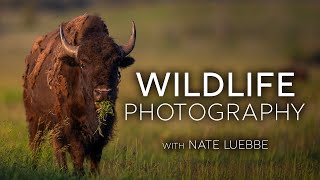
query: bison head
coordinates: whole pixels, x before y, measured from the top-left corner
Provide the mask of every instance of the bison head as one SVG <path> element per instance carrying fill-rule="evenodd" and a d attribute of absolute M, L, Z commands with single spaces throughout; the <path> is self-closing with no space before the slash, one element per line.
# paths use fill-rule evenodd
<path fill-rule="evenodd" d="M 119 81 L 120 77 L 119 68 L 124 68 L 129 66 L 134 63 L 134 58 L 127 56 L 133 49 L 135 45 L 136 35 L 136 30 L 134 22 L 132 22 L 132 32 L 129 40 L 127 44 L 119 46 L 110 38 L 108 34 L 99 32 L 94 32 L 83 38 L 79 46 L 74 46 L 68 43 L 64 35 L 62 24 L 60 27 L 60 35 L 62 47 L 65 53 L 72 61 L 73 66 L 77 66 L 82 74 L 83 80 L 87 87 L 84 87 L 93 93 L 93 97 L 96 102 L 107 100 L 115 100 L 117 92 L 117 88 Z"/>

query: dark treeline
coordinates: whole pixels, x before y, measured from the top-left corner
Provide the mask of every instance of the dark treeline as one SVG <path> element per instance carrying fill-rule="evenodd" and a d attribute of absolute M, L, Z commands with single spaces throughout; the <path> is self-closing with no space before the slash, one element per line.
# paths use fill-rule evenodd
<path fill-rule="evenodd" d="M 11 10 L 11 9 L 30 8 L 34 9 L 53 10 L 58 10 L 56 11 L 63 10 L 73 8 L 77 8 L 86 7 L 91 5 L 95 2 L 94 1 L 82 0 L 0 0 L 0 4 L 2 9 L 6 9 Z"/>
<path fill-rule="evenodd" d="M 228 3 L 237 2 L 237 0 L 0 0 L 0 10 L 6 9 L 9 10 L 23 9 L 42 10 L 46 10 L 61 11 L 69 9 L 78 8 L 83 8 L 91 6 L 103 4 L 114 5 L 121 5 L 128 4 L 145 3 L 143 4 L 152 3 L 169 3 L 180 2 L 178 3 L 195 2 L 197 3 L 202 2 L 212 2 L 212 1 L 220 3 Z M 282 2 L 302 2 L 299 0 L 266 0 L 260 2 L 273 2 L 277 3 Z M 246 0 L 245 2 L 251 2 L 257 3 L 253 0 Z M 318 0 L 305 0 L 308 2 L 315 2 Z"/>
<path fill-rule="evenodd" d="M 10 10 L 22 8 L 26 8 L 42 10 L 52 10 L 57 11 L 75 8 L 81 8 L 102 4 L 113 4 L 115 5 L 139 3 L 144 3 L 165 2 L 171 2 L 180 1 L 178 0 L 126 0 L 75 0 L 0 0 L 0 9 L 5 9 Z"/>

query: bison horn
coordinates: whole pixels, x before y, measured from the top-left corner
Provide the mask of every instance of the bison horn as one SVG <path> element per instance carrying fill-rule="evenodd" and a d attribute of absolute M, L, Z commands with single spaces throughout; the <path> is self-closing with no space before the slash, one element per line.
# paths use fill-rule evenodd
<path fill-rule="evenodd" d="M 124 54 L 124 56 L 126 56 L 134 49 L 136 38 L 136 29 L 134 21 L 132 21 L 132 30 L 130 38 L 128 42 L 126 43 L 128 44 L 122 45 L 120 46 Z"/>
<path fill-rule="evenodd" d="M 61 24 L 60 27 L 60 37 L 62 45 L 63 48 L 66 54 L 71 57 L 76 58 L 77 56 L 79 46 L 74 46 L 69 44 L 66 39 L 64 35 L 63 28 Z"/>

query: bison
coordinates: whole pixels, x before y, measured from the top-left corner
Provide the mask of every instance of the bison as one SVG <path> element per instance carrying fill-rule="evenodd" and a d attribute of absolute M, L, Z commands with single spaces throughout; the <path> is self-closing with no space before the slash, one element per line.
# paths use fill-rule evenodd
<path fill-rule="evenodd" d="M 30 53 L 25 60 L 26 69 L 23 78 L 23 97 L 29 131 L 29 145 L 34 152 L 37 152 L 44 136 L 48 131 L 53 132 L 52 141 L 53 150 L 57 163 L 61 169 L 67 170 L 66 153 L 70 153 L 75 172 L 82 174 L 84 173 L 83 163 L 86 157 L 90 160 L 90 168 L 92 172 L 99 173 L 99 164 L 103 148 L 108 142 L 112 136 L 114 127 L 116 120 L 116 113 L 108 114 L 103 118 L 107 121 L 100 125 L 97 116 L 97 109 L 96 102 L 106 101 L 111 102 L 113 111 L 117 99 L 118 89 L 118 85 L 120 81 L 120 70 L 133 64 L 135 60 L 128 55 L 133 49 L 135 45 L 136 35 L 136 30 L 134 22 L 132 22 L 132 30 L 130 38 L 125 45 L 117 45 L 109 35 L 108 28 L 100 17 L 92 15 L 85 14 L 60 25 L 60 28 L 53 31 L 44 36 L 38 37 L 34 43 Z M 95 133 L 98 127 L 101 133 Z"/>

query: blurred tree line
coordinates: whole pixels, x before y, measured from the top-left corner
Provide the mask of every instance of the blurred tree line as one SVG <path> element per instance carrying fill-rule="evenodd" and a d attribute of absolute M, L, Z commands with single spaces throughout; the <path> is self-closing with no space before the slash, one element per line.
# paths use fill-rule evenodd
<path fill-rule="evenodd" d="M 113 5 L 121 4 L 125 4 L 141 2 L 155 2 L 161 0 L 150 0 L 152 1 L 144 0 L 90 0 L 0 0 L 0 13 L 3 11 L 7 11 L 19 13 L 23 18 L 23 22 L 26 27 L 30 27 L 36 22 L 37 18 L 37 12 L 42 11 L 64 11 L 72 9 L 83 8 L 103 4 Z M 0 33 L 1 31 L 1 23 L 0 21 Z"/>
<path fill-rule="evenodd" d="M 53 10 L 63 10 L 71 8 L 84 7 L 89 6 L 92 2 L 93 1 L 83 0 L 0 0 L 1 9 L 13 10 L 14 9 L 27 7 L 36 9 Z"/>
<path fill-rule="evenodd" d="M 3 9 L 13 9 L 20 8 L 26 6 L 27 6 L 39 9 L 50 10 L 54 10 L 58 11 L 75 8 L 80 8 L 87 7 L 93 5 L 108 3 L 109 4 L 127 4 L 141 2 L 145 3 L 160 2 L 166 2 L 164 1 L 170 2 L 177 1 L 175 0 L 124 0 L 0 0 L 0 8 Z"/>
<path fill-rule="evenodd" d="M 36 22 L 37 18 L 37 12 L 42 11 L 65 11 L 80 8 L 84 8 L 92 6 L 97 6 L 106 4 L 111 5 L 122 5 L 140 3 L 170 2 L 181 1 L 184 0 L 0 0 L 0 12 L 7 11 L 19 13 L 23 18 L 23 22 L 26 27 L 31 27 Z M 1 32 L 1 23 L 0 21 L 0 34 Z M 204 0 L 209 1 L 211 0 Z M 193 1 L 189 0 L 187 1 Z"/>

